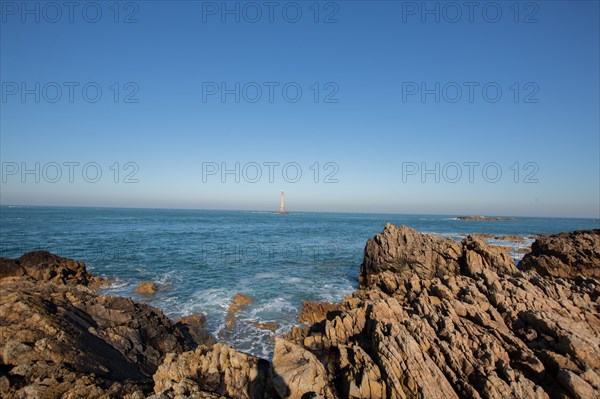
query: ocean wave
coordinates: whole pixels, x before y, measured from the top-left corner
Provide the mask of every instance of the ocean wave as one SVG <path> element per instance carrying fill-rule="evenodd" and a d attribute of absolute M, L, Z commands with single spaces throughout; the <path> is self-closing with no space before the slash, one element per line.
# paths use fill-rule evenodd
<path fill-rule="evenodd" d="M 252 277 L 255 279 L 261 280 L 262 279 L 276 279 L 280 278 L 280 274 L 275 272 L 260 272 L 262 273 L 257 273 Z"/>
<path fill-rule="evenodd" d="M 131 284 L 127 281 L 121 280 L 118 278 L 111 282 L 107 288 L 108 289 L 118 289 L 126 287 L 130 285 Z"/>

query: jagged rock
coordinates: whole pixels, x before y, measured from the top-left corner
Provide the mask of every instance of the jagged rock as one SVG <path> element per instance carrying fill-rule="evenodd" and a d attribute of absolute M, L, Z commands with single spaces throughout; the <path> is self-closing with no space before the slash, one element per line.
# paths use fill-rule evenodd
<path fill-rule="evenodd" d="M 58 284 L 79 285 L 87 285 L 91 283 L 99 283 L 102 279 L 99 277 L 93 277 L 86 269 L 85 265 L 81 262 L 61 257 L 50 253 L 46 251 L 35 251 L 25 254 L 18 259 L 0 258 L 0 280 L 13 279 L 18 279 L 26 277 L 39 282 L 53 282 Z"/>
<path fill-rule="evenodd" d="M 249 324 L 259 329 L 272 331 L 276 331 L 279 327 L 279 324 L 274 322 L 249 322 Z"/>
<path fill-rule="evenodd" d="M 145 399 L 227 399 L 226 397 L 221 395 L 203 391 L 196 391 L 194 388 L 194 393 L 180 394 L 174 394 L 174 392 L 170 392 L 169 394 L 156 394 L 146 397 Z M 144 399 L 143 396 L 140 398 L 134 398 L 137 399 Z"/>
<path fill-rule="evenodd" d="M 509 256 L 473 237 L 468 237 L 460 243 L 430 234 L 421 234 L 409 228 L 387 225 L 382 233 L 368 241 L 361 270 L 361 289 L 341 303 L 339 312 L 310 326 L 292 329 L 285 338 L 315 355 L 324 365 L 326 379 L 339 397 L 444 398 L 535 398 L 598 397 L 600 366 L 600 320 L 598 316 L 600 285 L 596 279 L 554 280 L 541 277 L 534 271 L 520 272 Z"/>
<path fill-rule="evenodd" d="M 577 399 L 581 399 L 596 398 L 600 396 L 600 392 L 593 390 L 595 389 L 582 378 L 573 372 L 565 369 L 561 369 L 558 373 L 558 381 L 566 390 L 571 396 Z"/>
<path fill-rule="evenodd" d="M 500 274 L 514 274 L 518 272 L 513 260 L 507 253 L 498 248 L 486 244 L 478 238 L 469 236 L 462 241 L 462 255 L 463 273 L 473 276 L 477 275 L 485 270 L 490 270 Z"/>
<path fill-rule="evenodd" d="M 157 284 L 153 282 L 141 282 L 136 288 L 134 291 L 135 292 L 142 295 L 153 295 L 157 292 L 158 288 Z"/>
<path fill-rule="evenodd" d="M 12 277 L 0 279 L 0 369 L 4 375 L 2 397 L 16 397 L 108 398 L 138 391 L 151 391 L 151 377 L 167 353 L 186 351 L 184 337 L 160 311 L 147 305 L 134 302 L 130 299 L 99 295 L 84 285 L 77 285 L 77 281 L 87 285 L 91 278 L 84 264 L 66 259 L 44 252 L 38 252 L 13 260 L 2 259 L 0 270 L 5 277 L 9 269 Z M 15 280 L 16 264 L 23 273 Z"/>
<path fill-rule="evenodd" d="M 524 256 L 518 266 L 523 270 L 536 270 L 540 275 L 567 278 L 574 278 L 578 276 L 600 279 L 600 228 L 589 231 L 581 231 L 539 236 L 532 245 L 530 253 Z"/>
<path fill-rule="evenodd" d="M 487 238 L 492 238 L 496 240 L 511 241 L 519 243 L 523 243 L 526 239 L 522 236 L 516 235 L 497 235 L 486 233 L 474 233 L 476 234 L 471 234 L 472 236 L 477 237 L 482 239 Z"/>
<path fill-rule="evenodd" d="M 239 293 L 237 293 L 234 297 L 226 315 L 226 327 L 229 329 L 233 329 L 236 319 L 236 314 L 245 308 L 249 304 L 253 303 L 254 299 L 250 298 Z"/>
<path fill-rule="evenodd" d="M 200 344 L 210 346 L 217 342 L 205 327 L 206 319 L 206 315 L 199 313 L 190 315 L 184 316 L 176 320 L 175 327 L 182 331 L 188 341 L 188 346 L 195 349 Z"/>
<path fill-rule="evenodd" d="M 326 378 L 326 373 L 323 364 L 318 360 L 316 356 L 300 346 L 280 338 L 276 338 L 274 353 L 270 374 L 274 390 L 281 398 L 299 399 L 317 396 L 325 398 L 334 398 L 333 394 Z"/>
<path fill-rule="evenodd" d="M 459 260 L 462 253 L 460 245 L 454 241 L 434 234 L 421 234 L 405 226 L 397 227 L 388 223 L 382 233 L 367 241 L 359 279 L 362 288 L 372 285 L 376 281 L 374 277 L 383 272 L 388 271 L 400 276 L 414 272 L 422 279 L 429 279 L 435 277 L 441 277 L 447 274 L 458 274 L 460 270 Z"/>
<path fill-rule="evenodd" d="M 380 369 L 364 350 L 358 345 L 347 347 L 339 345 L 340 355 L 339 366 L 342 376 L 339 391 L 340 396 L 347 398 L 383 398 L 387 397 L 387 389 L 385 381 L 382 377 Z"/>
<path fill-rule="evenodd" d="M 302 308 L 300 314 L 299 312 L 298 321 L 302 323 L 317 323 L 327 318 L 328 313 L 333 312 L 337 312 L 341 309 L 339 305 L 325 302 L 316 302 L 304 301 L 302 304 Z"/>
<path fill-rule="evenodd" d="M 186 397 L 193 397 L 201 391 L 205 391 L 233 398 L 254 399 L 263 398 L 268 389 L 268 380 L 269 362 L 251 355 L 241 353 L 222 343 L 218 343 L 211 347 L 200 346 L 194 351 L 190 351 L 179 354 L 168 354 L 163 363 L 158 369 L 153 378 L 155 383 L 154 390 L 157 394 L 162 394 L 169 398 L 179 395 Z"/>

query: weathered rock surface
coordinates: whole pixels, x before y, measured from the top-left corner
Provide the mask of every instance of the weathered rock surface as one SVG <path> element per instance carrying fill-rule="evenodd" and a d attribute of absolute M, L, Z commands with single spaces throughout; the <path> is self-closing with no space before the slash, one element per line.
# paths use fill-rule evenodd
<path fill-rule="evenodd" d="M 191 397 L 198 395 L 200 391 L 206 391 L 233 398 L 257 399 L 264 397 L 267 390 L 269 365 L 268 361 L 249 355 L 238 352 L 227 345 L 222 343 L 218 343 L 211 347 L 200 346 L 193 352 L 189 351 L 178 355 L 174 353 L 168 355 L 153 377 L 155 384 L 154 389 L 156 393 L 171 398 L 178 396 L 183 397 Z"/>
<path fill-rule="evenodd" d="M 540 275 L 545 276 L 568 278 L 583 277 L 592 277 L 600 280 L 600 228 L 590 231 L 577 231 L 552 235 L 540 236 L 532 245 L 530 253 L 519 263 L 519 267 L 524 270 L 536 270 Z"/>
<path fill-rule="evenodd" d="M 250 322 L 249 324 L 257 328 L 262 330 L 275 331 L 279 328 L 279 324 L 274 322 Z"/>
<path fill-rule="evenodd" d="M 28 279 L 33 281 L 46 282 L 51 282 L 59 284 L 76 285 L 90 285 L 99 284 L 102 280 L 100 277 L 91 275 L 86 269 L 84 263 L 54 255 L 46 251 L 35 251 L 26 254 L 16 259 L 0 258 L 0 280 L 15 279 Z"/>
<path fill-rule="evenodd" d="M 188 342 L 188 346 L 195 349 L 199 342 L 205 345 L 210 346 L 216 343 L 215 339 L 205 327 L 206 317 L 204 314 L 198 313 L 197 314 L 187 315 L 176 320 L 175 326 L 181 331 L 182 331 Z"/>
<path fill-rule="evenodd" d="M 519 272 L 508 255 L 471 236 L 459 243 L 437 236 L 419 233 L 406 227 L 387 225 L 384 231 L 368 241 L 361 270 L 361 289 L 341 304 L 339 314 L 329 313 L 324 321 L 300 328 L 294 328 L 285 338 L 315 355 L 324 365 L 329 386 L 336 397 L 439 398 L 600 398 L 600 355 L 599 282 L 593 278 L 569 280 L 542 277 L 534 271 Z M 598 256 L 591 254 L 588 262 L 598 261 Z"/>
<path fill-rule="evenodd" d="M 299 399 L 317 396 L 327 398 L 332 398 L 333 394 L 329 386 L 324 366 L 315 355 L 298 345 L 280 338 L 275 338 L 275 347 L 271 370 L 271 378 L 273 386 L 276 392 L 280 397 L 294 399 Z"/>
<path fill-rule="evenodd" d="M 133 291 L 139 294 L 146 295 L 153 295 L 157 292 L 158 288 L 157 284 L 153 282 L 142 282 L 136 287 L 137 288 Z"/>
<path fill-rule="evenodd" d="M 167 353 L 187 350 L 184 336 L 159 310 L 126 298 L 98 295 L 86 286 L 94 281 L 83 264 L 44 252 L 33 252 L 16 259 L 0 259 L 0 266 L 0 326 L 0 398 L 33 398 L 83 398 L 120 397 L 128 393 L 143 392 L 152 390 L 152 376 Z"/>
<path fill-rule="evenodd" d="M 237 293 L 232 300 L 232 302 L 229 308 L 226 316 L 226 320 L 225 324 L 228 329 L 233 329 L 236 321 L 236 314 L 242 310 L 248 305 L 254 302 L 254 299 L 248 297 L 242 294 Z"/>
<path fill-rule="evenodd" d="M 415 231 L 405 226 L 398 227 L 388 224 L 383 232 L 367 242 L 359 279 L 362 288 L 374 285 L 384 286 L 387 278 L 395 281 L 395 277 L 412 270 L 422 279 L 428 279 L 449 274 L 458 274 L 460 270 L 459 260 L 462 252 L 459 244 L 453 241 L 434 234 L 414 234 Z M 393 291 L 395 287 L 391 286 L 387 287 Z"/>
<path fill-rule="evenodd" d="M 333 312 L 340 312 L 340 305 L 323 302 L 316 302 L 304 301 L 302 304 L 302 308 L 300 313 L 298 317 L 298 321 L 304 323 L 317 323 L 327 318 L 328 313 Z"/>

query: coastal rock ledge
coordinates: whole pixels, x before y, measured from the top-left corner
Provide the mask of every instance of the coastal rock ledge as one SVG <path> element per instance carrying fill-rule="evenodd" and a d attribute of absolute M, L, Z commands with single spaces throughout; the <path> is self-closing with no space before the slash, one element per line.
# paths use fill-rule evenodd
<path fill-rule="evenodd" d="M 368 240 L 359 274 L 360 289 L 337 305 L 305 304 L 305 324 L 276 339 L 272 362 L 239 352 L 202 332 L 203 317 L 199 316 L 172 322 L 156 309 L 129 299 L 99 295 L 92 289 L 95 281 L 83 264 L 44 252 L 29 253 L 18 259 L 0 259 L 0 398 L 129 398 L 133 399 L 216 398 L 414 398 L 433 399 L 456 398 L 600 398 L 600 253 L 600 230 L 580 231 L 540 237 L 518 266 L 503 252 L 470 235 L 461 242 L 388 224 L 383 232 Z"/>

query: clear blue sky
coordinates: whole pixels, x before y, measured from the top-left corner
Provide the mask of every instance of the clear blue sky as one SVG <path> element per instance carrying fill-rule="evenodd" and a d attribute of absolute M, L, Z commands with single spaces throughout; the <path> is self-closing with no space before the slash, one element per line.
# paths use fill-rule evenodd
<path fill-rule="evenodd" d="M 26 2 L 1 1 L 0 68 L 2 85 L 0 153 L 2 162 L 1 204 L 24 204 L 276 210 L 281 189 L 286 191 L 286 204 L 289 210 L 595 217 L 600 217 L 599 1 L 480 2 L 471 10 L 459 2 L 417 2 L 367 1 L 251 3 L 223 2 L 180 1 L 95 2 L 82 2 L 71 10 L 62 3 Z M 239 184 L 234 173 L 220 176 L 221 165 L 233 170 L 239 162 Z M 271 183 L 268 162 L 278 162 Z M 301 167 L 302 177 L 295 183 L 295 167 Z M 130 171 L 138 183 L 124 183 Z M 222 83 L 230 92 L 222 100 Z M 299 87 L 303 97 L 292 103 Z M 94 184 L 95 176 L 98 167 L 103 174 Z M 263 174 L 256 180 L 256 162 Z M 103 94 L 93 103 L 98 86 Z M 291 163 L 283 177 L 282 165 Z M 434 171 L 421 176 L 423 167 Z M 320 172 L 315 184 L 316 161 Z M 323 183 L 331 172 L 333 182 Z M 24 167 L 35 171 L 23 175 Z"/>

